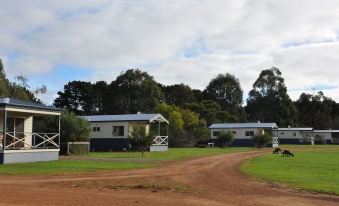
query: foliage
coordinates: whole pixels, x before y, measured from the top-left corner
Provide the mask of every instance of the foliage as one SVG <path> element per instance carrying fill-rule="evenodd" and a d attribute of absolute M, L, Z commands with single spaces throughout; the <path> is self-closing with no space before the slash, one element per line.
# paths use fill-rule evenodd
<path fill-rule="evenodd" d="M 176 85 L 163 86 L 162 84 L 162 90 L 164 94 L 164 98 L 166 103 L 172 105 L 182 106 L 184 103 L 193 102 L 195 101 L 195 95 L 191 88 L 187 85 L 181 84 L 174 84 Z"/>
<path fill-rule="evenodd" d="M 271 143 L 272 141 L 272 135 L 268 133 L 264 133 L 266 134 L 256 134 L 256 135 L 252 137 L 252 140 L 255 146 L 259 148 L 267 146 L 267 144 Z"/>
<path fill-rule="evenodd" d="M 62 143 L 71 142 L 88 142 L 91 129 L 90 124 L 86 121 L 83 119 L 76 116 L 75 115 L 75 114 L 71 112 L 66 111 L 62 113 L 61 118 L 61 141 Z"/>
<path fill-rule="evenodd" d="M 228 74 L 220 74 L 215 78 L 211 80 L 209 84 L 204 91 L 205 94 L 207 99 L 210 99 L 215 101 L 218 102 L 222 109 L 232 111 L 237 107 L 240 107 L 243 101 L 243 92 L 241 88 L 239 80 L 233 75 L 226 73 Z"/>
<path fill-rule="evenodd" d="M 317 144 L 324 144 L 324 142 L 325 140 L 323 135 L 317 134 L 314 136 L 314 143 Z"/>
<path fill-rule="evenodd" d="M 220 142 L 220 147 L 224 147 L 225 145 L 230 146 L 231 142 L 235 139 L 234 138 L 233 134 L 229 131 L 225 132 L 220 133 L 219 137 L 218 135 L 219 144 Z"/>
<path fill-rule="evenodd" d="M 154 80 L 152 76 L 138 69 L 130 69 L 125 72 L 117 77 L 115 81 L 110 84 L 108 91 L 106 95 L 110 97 L 104 102 L 104 106 L 106 113 L 113 114 L 125 114 L 141 112 L 150 113 L 156 107 L 163 98 L 163 94 L 160 87 L 158 85 Z"/>
<path fill-rule="evenodd" d="M 134 150 L 141 151 L 142 153 L 142 157 L 144 156 L 144 152 L 149 149 L 149 148 L 152 144 L 154 139 L 154 135 L 150 132 L 147 132 L 147 130 L 145 126 L 135 126 L 132 131 L 128 139 L 129 142 L 131 146 L 131 149 Z"/>
<path fill-rule="evenodd" d="M 64 90 L 63 92 L 59 91 L 58 94 L 60 96 L 55 99 L 54 104 L 57 107 L 63 108 L 74 113 L 79 115 L 83 114 L 87 114 L 89 115 L 95 112 L 95 98 L 94 89 L 91 83 L 90 82 L 76 81 L 71 81 L 73 82 L 68 82 L 68 84 L 64 86 Z"/>
<path fill-rule="evenodd" d="M 333 115 L 337 105 L 333 100 L 325 96 L 322 92 L 318 92 L 316 95 L 302 93 L 299 98 L 295 103 L 300 113 L 299 118 L 301 126 L 310 127 L 317 129 L 327 129 L 331 127 L 331 123 L 335 121 L 336 115 Z"/>
<path fill-rule="evenodd" d="M 249 116 L 249 119 L 253 121 L 270 122 L 274 122 L 283 127 L 292 126 L 292 127 L 297 125 L 297 118 L 298 113 L 297 109 L 290 98 L 287 93 L 287 88 L 282 77 L 279 69 L 273 67 L 267 70 L 263 70 L 260 74 L 258 78 L 253 85 L 253 89 L 249 92 L 249 96 L 247 102 L 246 110 Z"/>
<path fill-rule="evenodd" d="M 184 108 L 188 109 L 195 112 L 199 114 L 201 118 L 206 120 L 208 126 L 209 125 L 214 123 L 225 122 L 238 122 L 238 118 L 236 116 L 232 115 L 231 115 L 226 111 L 221 110 L 221 106 L 216 102 L 212 100 L 204 100 L 200 102 L 198 102 L 188 103 L 184 104 Z"/>
<path fill-rule="evenodd" d="M 174 129 L 183 129 L 184 122 L 183 121 L 181 113 L 177 111 L 172 111 L 169 113 L 169 117 L 170 127 Z"/>
<path fill-rule="evenodd" d="M 338 174 L 339 166 L 339 152 L 337 145 L 320 145 L 315 148 L 315 146 L 306 146 L 298 147 L 298 151 L 293 151 L 290 144 L 288 149 L 295 153 L 295 158 L 284 158 L 280 155 L 274 155 L 270 154 L 262 156 L 249 160 L 242 166 L 241 170 L 247 174 L 261 178 L 272 182 L 276 182 L 286 184 L 290 186 L 308 190 L 339 195 L 339 172 Z"/>

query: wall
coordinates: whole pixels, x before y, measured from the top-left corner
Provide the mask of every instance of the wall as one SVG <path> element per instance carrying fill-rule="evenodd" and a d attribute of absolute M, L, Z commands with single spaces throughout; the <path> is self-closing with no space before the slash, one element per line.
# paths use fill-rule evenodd
<path fill-rule="evenodd" d="M 210 133 L 211 139 L 217 139 L 217 136 L 213 136 L 213 132 L 217 131 L 220 132 L 226 132 L 230 131 L 230 132 L 234 131 L 237 133 L 232 135 L 234 135 L 234 139 L 251 139 L 252 136 L 246 136 L 246 132 L 249 131 L 253 131 L 255 135 L 256 134 L 261 131 L 264 131 L 256 128 L 237 128 L 235 129 L 210 129 Z"/>
<path fill-rule="evenodd" d="M 324 137 L 325 140 L 331 140 L 332 138 L 332 133 L 330 132 L 314 132 L 314 136 L 319 135 L 323 137 Z"/>
<path fill-rule="evenodd" d="M 100 138 L 128 138 L 128 122 L 95 122 L 91 123 L 91 130 L 90 137 L 91 139 Z M 117 137 L 112 135 L 113 131 L 113 126 L 124 126 L 124 136 L 119 136 Z M 93 127 L 100 127 L 100 132 L 93 132 Z"/>

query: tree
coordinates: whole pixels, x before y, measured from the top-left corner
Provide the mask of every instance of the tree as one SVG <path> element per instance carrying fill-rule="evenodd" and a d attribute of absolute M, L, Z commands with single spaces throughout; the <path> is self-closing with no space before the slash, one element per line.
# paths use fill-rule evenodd
<path fill-rule="evenodd" d="M 130 69 L 125 72 L 117 77 L 115 81 L 110 84 L 107 94 L 108 97 L 105 103 L 104 107 L 107 113 L 112 114 L 125 114 L 141 112 L 152 112 L 154 108 L 158 105 L 161 100 L 163 100 L 163 94 L 159 86 L 149 74 L 138 69 Z"/>
<path fill-rule="evenodd" d="M 175 129 L 183 129 L 184 123 L 184 121 L 183 121 L 181 113 L 177 111 L 172 111 L 169 113 L 169 117 L 170 127 L 171 127 Z"/>
<path fill-rule="evenodd" d="M 191 88 L 187 85 L 181 84 L 176 84 L 174 85 L 166 86 L 162 86 L 162 90 L 164 94 L 164 98 L 166 103 L 169 104 L 173 104 L 178 106 L 182 106 L 185 103 L 195 102 L 195 95 Z"/>
<path fill-rule="evenodd" d="M 5 72 L 3 66 L 2 60 L 0 58 L 0 96 L 4 97 L 8 96 L 9 92 L 8 89 L 9 91 L 8 84 L 9 86 L 9 81 L 7 80 Z"/>
<path fill-rule="evenodd" d="M 205 97 L 205 98 L 210 99 L 215 101 L 220 105 L 223 110 L 226 110 L 230 112 L 233 112 L 236 108 L 241 107 L 243 100 L 243 92 L 241 88 L 239 80 L 233 75 L 226 73 L 228 74 L 219 74 L 216 78 L 212 79 L 204 91 Z"/>
<path fill-rule="evenodd" d="M 252 137 L 252 140 L 255 146 L 257 146 L 259 148 L 263 147 L 272 142 L 272 135 L 268 133 L 264 133 L 266 134 L 256 134 L 256 135 Z"/>
<path fill-rule="evenodd" d="M 337 104 L 331 99 L 327 97 L 321 91 L 314 95 L 302 93 L 299 98 L 295 103 L 295 104 L 298 109 L 300 113 L 299 117 L 300 125 L 307 127 L 312 127 L 316 129 L 327 129 L 331 128 L 332 122 L 337 117 L 336 110 Z"/>
<path fill-rule="evenodd" d="M 281 127 L 293 126 L 297 126 L 297 117 L 298 113 L 297 109 L 290 98 L 287 93 L 287 88 L 284 83 L 284 79 L 282 78 L 280 70 L 274 67 L 267 70 L 263 70 L 260 74 L 258 78 L 253 85 L 253 89 L 249 92 L 249 96 L 247 102 L 246 110 L 249 116 L 249 119 L 253 121 L 269 122 L 273 122 L 277 123 Z"/>
<path fill-rule="evenodd" d="M 71 112 L 66 111 L 62 113 L 61 118 L 61 142 L 85 142 L 89 141 L 89 137 L 91 129 L 90 124 L 86 121 L 83 119 L 76 116 L 75 115 L 75 114 Z"/>
<path fill-rule="evenodd" d="M 234 138 L 233 134 L 229 131 L 225 132 L 220 133 L 220 135 L 218 137 L 218 138 L 220 145 L 221 148 L 225 146 L 223 145 L 227 145 L 230 146 L 231 142 L 235 139 Z"/>
<path fill-rule="evenodd" d="M 135 126 L 132 131 L 128 139 L 130 144 L 131 145 L 133 150 L 138 150 L 142 152 L 142 157 L 144 156 L 144 152 L 152 145 L 154 137 L 154 135 L 147 131 L 145 126 Z"/>
<path fill-rule="evenodd" d="M 69 83 L 64 86 L 64 91 L 59 91 L 58 93 L 59 97 L 57 97 L 54 101 L 54 106 L 61 108 L 64 108 L 79 115 L 90 115 L 94 113 L 96 108 L 95 109 L 96 97 L 93 86 L 90 82 L 78 81 L 73 81 L 71 82 L 67 82 Z"/>

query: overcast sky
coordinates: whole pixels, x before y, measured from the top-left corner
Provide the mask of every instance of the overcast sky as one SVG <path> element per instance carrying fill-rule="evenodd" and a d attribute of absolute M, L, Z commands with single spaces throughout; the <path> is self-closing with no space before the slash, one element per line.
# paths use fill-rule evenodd
<path fill-rule="evenodd" d="M 111 82 L 123 71 L 129 68 L 139 68 L 154 76 L 155 80 L 163 84 L 185 83 L 193 88 L 204 89 L 212 77 L 220 73 L 231 73 L 240 79 L 245 98 L 261 70 L 275 66 L 281 70 L 291 97 L 296 100 L 302 91 L 312 93 L 321 89 L 328 96 L 339 102 L 339 1 L 333 0 L 283 0 L 279 1 L 265 0 L 167 0 L 57 0 L 53 1 L 39 0 L 24 1 L 20 0 L 0 0 L 1 5 L 0 20 L 0 56 L 4 62 L 6 73 L 10 79 L 19 74 L 26 74 L 33 86 L 46 84 L 49 90 L 43 98 L 49 104 L 54 97 L 57 91 L 62 89 L 64 84 L 72 80 L 88 80 L 93 81 L 104 80 Z"/>

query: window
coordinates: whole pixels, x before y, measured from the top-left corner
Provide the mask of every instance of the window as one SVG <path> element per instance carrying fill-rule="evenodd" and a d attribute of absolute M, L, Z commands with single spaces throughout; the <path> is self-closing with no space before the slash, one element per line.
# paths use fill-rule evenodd
<path fill-rule="evenodd" d="M 120 136 L 118 137 L 124 136 L 124 126 L 113 126 L 113 131 L 112 135 L 115 136 Z"/>
<path fill-rule="evenodd" d="M 284 132 L 279 133 L 283 136 L 284 136 Z"/>
<path fill-rule="evenodd" d="M 235 135 L 236 133 L 236 131 L 232 131 L 232 134 Z"/>
<path fill-rule="evenodd" d="M 297 133 L 295 132 L 293 132 L 293 136 L 296 137 L 297 135 Z"/>
<path fill-rule="evenodd" d="M 100 132 L 100 127 L 93 127 L 92 131 L 93 129 L 93 132 Z"/>
<path fill-rule="evenodd" d="M 246 136 L 254 136 L 254 131 L 246 131 L 245 135 L 246 133 Z"/>
<path fill-rule="evenodd" d="M 213 134 L 213 136 L 219 136 L 219 132 L 218 131 L 214 131 Z"/>

